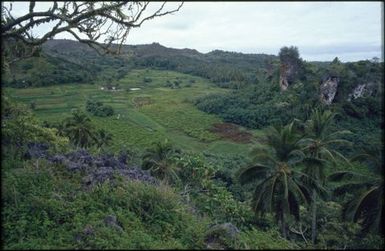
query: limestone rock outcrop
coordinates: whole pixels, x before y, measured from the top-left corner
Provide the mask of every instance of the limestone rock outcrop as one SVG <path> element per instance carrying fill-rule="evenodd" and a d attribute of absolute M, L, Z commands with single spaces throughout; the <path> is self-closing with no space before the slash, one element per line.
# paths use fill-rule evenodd
<path fill-rule="evenodd" d="M 288 87 L 295 72 L 294 66 L 286 63 L 287 64 L 282 64 L 280 70 L 280 78 L 279 83 L 281 91 L 283 91 L 287 90 Z"/>
<path fill-rule="evenodd" d="M 338 85 L 339 81 L 339 78 L 335 76 L 329 76 L 321 82 L 320 89 L 320 98 L 321 102 L 327 105 L 330 105 L 333 101 L 337 92 Z"/>
<path fill-rule="evenodd" d="M 206 235 L 205 241 L 206 245 L 206 249 L 213 250 L 211 249 L 218 250 L 226 250 L 230 248 L 227 245 L 224 240 L 230 241 L 234 241 L 237 238 L 240 231 L 236 226 L 231 223 L 225 223 L 221 224 L 218 224 L 211 227 Z"/>
<path fill-rule="evenodd" d="M 370 82 L 368 83 L 360 84 L 355 87 L 352 92 L 352 93 L 349 94 L 348 98 L 349 102 L 351 99 L 356 99 L 360 97 L 368 96 L 372 95 L 374 88 L 375 90 L 376 84 L 372 82 Z"/>

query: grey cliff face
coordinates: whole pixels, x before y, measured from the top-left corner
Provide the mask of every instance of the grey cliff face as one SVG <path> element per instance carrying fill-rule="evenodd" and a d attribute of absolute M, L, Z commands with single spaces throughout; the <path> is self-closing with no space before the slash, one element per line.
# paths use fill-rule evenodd
<path fill-rule="evenodd" d="M 293 77 L 294 73 L 294 68 L 292 65 L 288 64 L 283 64 L 282 66 L 281 64 L 280 74 L 280 78 L 279 82 L 281 91 L 284 91 L 288 89 L 289 83 Z"/>
<path fill-rule="evenodd" d="M 330 105 L 333 101 L 335 97 L 337 91 L 339 80 L 339 78 L 337 77 L 331 76 L 333 77 L 328 77 L 326 80 L 321 83 L 320 90 L 320 101 L 325 104 L 328 105 Z"/>
<path fill-rule="evenodd" d="M 355 87 L 352 92 L 353 93 L 350 93 L 348 97 L 348 101 L 351 101 L 351 99 L 356 99 L 360 97 L 368 96 L 372 95 L 374 89 L 376 85 L 375 83 L 371 82 L 368 83 L 360 84 Z"/>

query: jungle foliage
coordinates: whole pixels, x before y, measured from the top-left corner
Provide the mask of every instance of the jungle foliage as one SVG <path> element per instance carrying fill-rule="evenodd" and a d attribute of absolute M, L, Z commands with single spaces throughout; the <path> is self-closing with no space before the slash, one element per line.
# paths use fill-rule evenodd
<path fill-rule="evenodd" d="M 90 74 L 90 80 L 85 73 L 83 81 L 117 82 L 129 90 L 141 84 L 143 92 L 140 96 L 129 92 L 101 92 L 97 86 L 87 85 L 82 89 L 72 80 L 33 82 L 24 90 L 18 89 L 22 105 L 6 94 L 2 95 L 2 194 L 3 244 L 5 249 L 54 249 L 58 248 L 97 249 L 288 249 L 379 249 L 383 248 L 383 180 L 382 99 L 383 63 L 364 61 L 352 63 L 331 62 L 317 63 L 305 62 L 295 53 L 281 53 L 296 58 L 298 69 L 286 91 L 281 91 L 278 84 L 280 62 L 276 56 L 258 55 L 214 51 L 203 55 L 193 50 L 175 50 L 156 44 L 126 48 L 135 52 L 130 65 L 111 57 L 106 60 L 74 44 L 71 50 L 57 50 L 57 43 L 69 46 L 66 41 L 50 41 L 45 50 L 46 56 L 35 61 L 54 71 L 59 64 L 47 65 L 53 53 L 66 65 L 74 66 L 66 74 L 71 75 L 77 63 Z M 223 121 L 245 126 L 253 139 L 250 144 L 230 143 L 207 129 L 212 125 Z M 322 78 L 338 74 L 340 81 L 335 100 L 329 107 L 319 101 L 319 86 Z M 35 114 L 45 115 L 46 104 L 58 104 L 66 94 L 78 105 L 57 106 L 58 115 L 48 122 L 37 118 Z M 15 80 L 32 79 L 36 65 L 22 62 L 15 69 Z M 351 93 L 360 83 L 368 83 L 369 87 L 362 97 L 354 98 Z M 68 81 L 73 82 L 71 88 L 29 88 L 30 86 L 61 85 Z M 38 101 L 42 90 L 53 92 L 46 103 Z M 126 140 L 132 136 L 142 139 L 141 149 Z M 129 123 L 129 127 L 115 134 L 116 128 Z M 52 73 L 48 70 L 38 81 L 44 81 Z M 210 79 L 211 86 L 192 74 Z M 17 82 L 6 82 L 14 87 L 27 87 Z M 191 75 L 170 72 L 165 69 L 187 73 Z M 60 112 L 72 110 L 66 117 Z M 219 145 L 215 152 L 206 150 Z M 83 55 L 75 57 L 74 50 Z M 255 148 L 249 153 L 249 145 Z"/>

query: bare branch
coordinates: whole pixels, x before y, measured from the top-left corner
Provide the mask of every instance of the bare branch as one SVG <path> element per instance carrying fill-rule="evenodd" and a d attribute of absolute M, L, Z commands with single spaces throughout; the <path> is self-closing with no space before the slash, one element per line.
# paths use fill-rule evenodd
<path fill-rule="evenodd" d="M 169 11 L 162 13 L 158 13 L 160 12 L 163 7 L 163 4 L 161 8 L 161 9 L 160 9 L 154 14 L 143 19 L 140 23 L 136 25 L 132 24 L 133 27 L 140 27 L 143 23 L 144 22 L 148 20 L 152 19 L 156 17 L 160 17 L 166 15 L 174 13 L 180 10 L 180 9 L 183 5 L 183 1 L 178 7 L 177 9 L 170 11 Z"/>
<path fill-rule="evenodd" d="M 31 15 L 33 12 L 33 10 L 35 6 L 35 1 L 30 1 L 29 12 Z M 33 22 L 33 17 L 31 17 L 30 20 L 30 22 Z"/>
<path fill-rule="evenodd" d="M 289 228 L 290 231 L 296 234 L 301 235 L 304 240 L 307 245 L 308 243 L 308 242 L 305 236 L 304 237 L 304 233 L 308 230 L 307 229 L 306 227 L 303 231 L 302 226 L 302 225 L 300 222 L 299 228 L 298 230 L 294 229 L 291 225 Z"/>
<path fill-rule="evenodd" d="M 177 12 L 183 5 L 182 1 L 176 8 L 169 10 L 165 10 L 166 2 L 164 2 L 156 10 L 151 13 L 147 13 L 150 2 L 125 1 L 107 2 L 94 2 L 90 1 L 84 2 L 64 1 L 59 4 L 55 0 L 52 6 L 46 11 L 35 12 L 36 1 L 30 1 L 28 13 L 15 18 L 12 14 L 12 3 L 9 9 L 2 4 L 2 13 L 5 13 L 3 18 L 1 27 L 2 33 L 2 40 L 20 41 L 27 45 L 35 46 L 40 45 L 57 34 L 68 31 L 78 41 L 85 43 L 94 48 L 100 53 L 100 49 L 108 53 L 120 53 L 122 46 L 126 41 L 131 29 L 139 27 L 145 22 L 152 19 Z M 51 29 L 41 36 L 34 36 L 33 32 L 36 27 L 46 23 L 57 23 Z M 80 35 L 84 34 L 89 39 L 82 39 Z M 111 50 L 112 45 L 116 45 L 115 50 Z"/>

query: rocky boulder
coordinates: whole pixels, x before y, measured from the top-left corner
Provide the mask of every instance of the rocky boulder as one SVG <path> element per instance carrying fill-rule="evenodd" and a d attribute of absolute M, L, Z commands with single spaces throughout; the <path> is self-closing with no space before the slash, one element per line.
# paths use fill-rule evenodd
<path fill-rule="evenodd" d="M 114 229 L 118 231 L 123 231 L 123 229 L 122 224 L 118 221 L 116 216 L 114 215 L 109 215 L 104 218 L 104 223 L 109 227 Z"/>
<path fill-rule="evenodd" d="M 24 154 L 24 158 L 30 159 L 33 158 L 44 158 L 48 156 L 48 151 L 49 147 L 48 144 L 35 142 L 31 142 L 27 144 L 27 149 L 25 153 Z"/>
<path fill-rule="evenodd" d="M 218 224 L 211 227 L 208 231 L 206 235 L 205 241 L 207 250 L 208 249 L 215 249 L 220 250 L 229 249 L 231 245 L 231 242 L 234 242 L 238 236 L 240 232 L 238 228 L 231 223 L 224 223 L 222 224 Z"/>
<path fill-rule="evenodd" d="M 83 184 L 87 187 L 92 187 L 95 185 L 108 181 L 114 181 L 118 175 L 128 180 L 138 180 L 155 185 L 159 184 L 158 180 L 151 176 L 149 172 L 141 169 L 135 166 L 128 166 L 127 161 L 128 157 L 121 153 L 117 158 L 113 155 L 109 154 L 98 156 L 94 156 L 84 149 L 79 149 L 79 150 L 68 153 L 64 155 L 56 155 L 48 157 L 49 161 L 56 164 L 61 164 L 67 168 L 67 170 L 74 172 L 81 172 L 84 176 L 82 180 Z"/>

